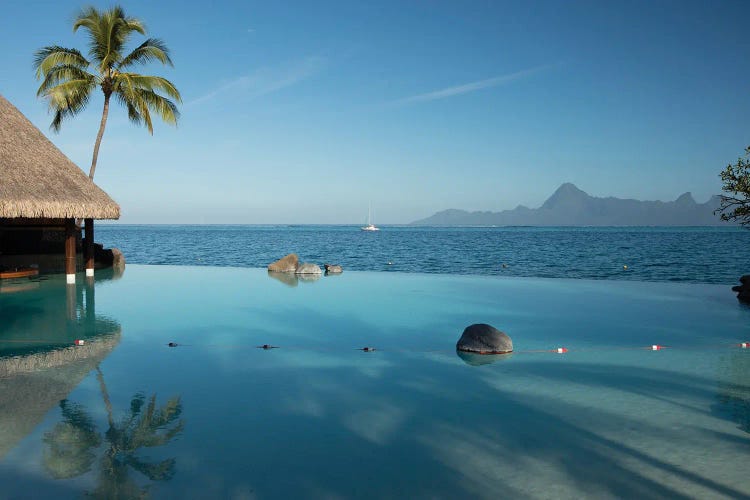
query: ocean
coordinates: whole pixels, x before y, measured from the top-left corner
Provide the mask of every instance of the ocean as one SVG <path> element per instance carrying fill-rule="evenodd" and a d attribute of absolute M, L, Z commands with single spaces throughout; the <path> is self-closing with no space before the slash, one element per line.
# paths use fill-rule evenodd
<path fill-rule="evenodd" d="M 96 226 L 96 240 L 108 247 L 117 247 L 123 252 L 127 263 L 142 264 L 239 267 L 263 267 L 289 253 L 297 253 L 304 262 L 340 264 L 345 270 L 502 276 L 705 283 L 734 285 L 742 274 L 750 274 L 750 231 L 739 227 L 436 227 L 382 226 L 380 232 L 365 232 L 354 226 L 325 225 L 131 225 L 101 223 Z"/>

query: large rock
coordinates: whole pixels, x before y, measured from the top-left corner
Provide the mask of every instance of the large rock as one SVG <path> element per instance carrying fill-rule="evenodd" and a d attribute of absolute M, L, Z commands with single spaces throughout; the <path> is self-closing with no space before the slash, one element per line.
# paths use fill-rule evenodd
<path fill-rule="evenodd" d="M 295 272 L 297 268 L 299 260 L 297 254 L 291 253 L 280 259 L 268 265 L 268 271 L 277 272 Z"/>
<path fill-rule="evenodd" d="M 326 274 L 338 274 L 343 272 L 343 269 L 341 265 L 338 265 L 324 264 L 324 266 Z"/>
<path fill-rule="evenodd" d="M 743 284 L 738 286 L 733 286 L 732 290 L 738 293 L 737 297 L 739 301 L 745 303 L 750 304 L 750 275 L 744 275 L 738 280 Z"/>
<path fill-rule="evenodd" d="M 310 263 L 305 263 L 298 265 L 296 269 L 295 274 L 300 275 L 321 275 L 322 271 L 320 267 L 316 264 Z"/>
<path fill-rule="evenodd" d="M 126 262 L 124 255 L 120 250 L 116 248 L 111 249 L 113 260 L 112 267 L 117 270 L 124 270 Z"/>
<path fill-rule="evenodd" d="M 94 253 L 95 263 L 97 268 L 106 268 L 111 267 L 118 271 L 123 271 L 125 267 L 125 258 L 121 251 L 116 248 L 108 249 L 104 249 L 102 245 L 95 243 L 94 246 Z"/>
<path fill-rule="evenodd" d="M 513 351 L 512 341 L 508 335 L 487 324 L 473 324 L 466 328 L 463 333 L 456 346 L 456 350 L 483 354 L 499 354 L 508 353 Z"/>

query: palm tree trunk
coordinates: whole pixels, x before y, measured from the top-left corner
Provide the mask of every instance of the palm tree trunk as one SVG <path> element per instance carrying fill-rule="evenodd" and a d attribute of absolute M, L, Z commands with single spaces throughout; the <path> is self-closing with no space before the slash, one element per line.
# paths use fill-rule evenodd
<path fill-rule="evenodd" d="M 103 112 L 101 120 L 100 126 L 96 140 L 89 174 L 89 178 L 93 180 L 98 158 L 98 154 L 103 135 L 105 128 L 108 115 L 108 111 L 110 98 L 110 94 L 105 94 L 105 98 Z"/>
<path fill-rule="evenodd" d="M 109 396 L 102 372 L 98 364 L 96 368 L 97 374 L 97 378 L 99 382 L 101 391 L 105 406 L 107 412 L 108 422 L 110 429 L 114 426 L 113 411 L 112 405 Z"/>

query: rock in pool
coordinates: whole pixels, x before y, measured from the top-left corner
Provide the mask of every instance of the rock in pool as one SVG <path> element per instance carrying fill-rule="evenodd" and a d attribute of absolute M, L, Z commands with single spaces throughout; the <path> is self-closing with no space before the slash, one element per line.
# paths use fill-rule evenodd
<path fill-rule="evenodd" d="M 297 266 L 295 273 L 299 275 L 302 274 L 315 274 L 319 275 L 322 274 L 322 271 L 318 265 L 311 263 L 304 263 Z"/>
<path fill-rule="evenodd" d="M 325 272 L 328 274 L 335 274 L 342 273 L 343 271 L 342 267 L 343 266 L 339 265 L 324 264 Z"/>
<path fill-rule="evenodd" d="M 732 290 L 738 293 L 737 297 L 739 301 L 745 303 L 750 304 L 750 275 L 744 275 L 738 279 L 741 283 L 741 285 L 732 287 Z"/>
<path fill-rule="evenodd" d="M 280 259 L 268 265 L 268 271 L 277 272 L 295 272 L 297 268 L 298 262 L 298 257 L 295 253 L 291 253 Z"/>
<path fill-rule="evenodd" d="M 457 343 L 456 348 L 459 351 L 473 352 L 479 354 L 499 354 L 508 353 L 513 351 L 512 339 L 506 334 L 487 324 L 473 324 L 466 328 Z"/>

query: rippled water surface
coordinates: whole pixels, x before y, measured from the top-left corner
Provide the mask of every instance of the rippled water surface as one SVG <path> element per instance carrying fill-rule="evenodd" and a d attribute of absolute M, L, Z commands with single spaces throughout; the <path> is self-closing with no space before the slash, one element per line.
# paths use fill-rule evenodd
<path fill-rule="evenodd" d="M 228 498 L 439 498 L 748 498 L 747 459 L 750 448 L 750 351 L 737 344 L 750 339 L 750 308 L 741 306 L 724 285 L 436 275 L 352 271 L 311 281 L 270 275 L 262 269 L 128 265 L 123 276 L 98 270 L 95 284 L 80 275 L 78 285 L 66 286 L 63 276 L 0 282 L 0 498 Z M 511 334 L 516 351 L 510 356 L 457 357 L 454 344 L 465 326 L 479 321 L 492 324 Z M 549 352 L 560 345 L 570 349 L 566 355 Z M 652 343 L 670 347 L 651 351 Z M 279 349 L 257 349 L 267 343 Z M 357 349 L 373 345 L 374 353 Z"/>
<path fill-rule="evenodd" d="M 480 228 L 386 227 L 379 232 L 364 232 L 353 226 L 135 226 L 97 225 L 97 241 L 121 249 L 130 263 L 254 267 L 264 267 L 287 253 L 296 252 L 304 262 L 343 264 L 344 269 L 406 272 L 629 280 L 736 284 L 738 276 L 750 273 L 750 231 L 736 228 Z"/>

